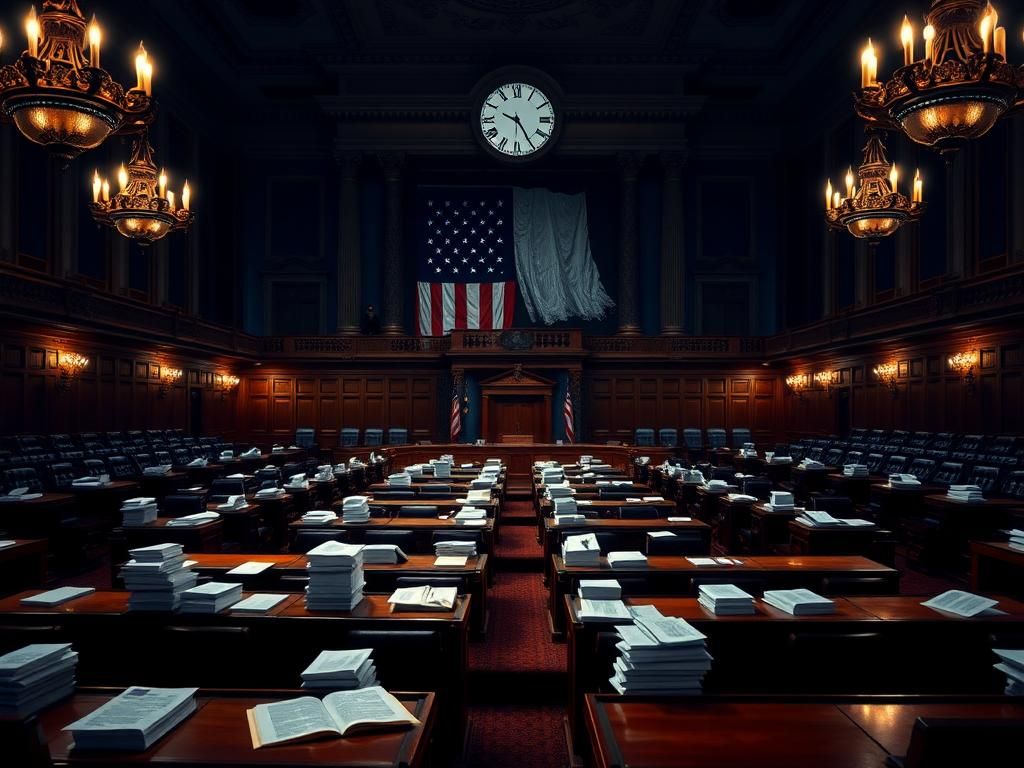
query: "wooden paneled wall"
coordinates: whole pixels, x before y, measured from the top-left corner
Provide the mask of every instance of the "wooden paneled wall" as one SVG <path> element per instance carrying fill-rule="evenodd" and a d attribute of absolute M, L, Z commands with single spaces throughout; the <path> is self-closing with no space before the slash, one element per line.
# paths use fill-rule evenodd
<path fill-rule="evenodd" d="M 829 394 L 820 389 L 804 392 L 801 398 L 787 391 L 784 399 L 785 424 L 788 434 L 833 434 L 841 431 L 843 411 L 847 409 L 850 427 L 901 429 L 916 431 L 995 434 L 1024 434 L 1024 343 L 1018 333 L 978 337 L 973 340 L 938 340 L 886 354 L 866 355 L 792 366 L 791 372 L 811 372 L 819 370 L 839 370 L 840 384 Z M 979 352 L 979 364 L 974 371 L 975 382 L 972 390 L 947 365 L 948 355 L 969 348 Z M 871 371 L 876 365 L 887 360 L 897 361 L 899 374 L 895 393 L 877 380 Z"/>
<path fill-rule="evenodd" d="M 141 354 L 139 350 L 98 344 L 89 340 L 57 338 L 30 334 L 5 335 L 0 341 L 0 434 L 35 433 L 66 433 L 177 428 L 189 432 L 192 409 L 201 408 L 203 434 L 233 437 L 237 395 L 229 394 L 224 398 L 212 389 L 216 365 L 207 361 Z M 90 363 L 79 379 L 62 388 L 58 360 L 61 351 L 73 351 L 90 357 Z M 160 377 L 163 365 L 183 369 L 184 376 L 176 385 L 162 389 Z"/>
<path fill-rule="evenodd" d="M 649 427 L 655 429 L 674 427 L 680 430 L 691 427 L 751 428 L 755 441 L 763 444 L 774 439 L 779 431 L 777 421 L 781 383 L 777 377 L 766 373 L 745 371 L 732 373 L 660 371 L 656 372 L 602 371 L 591 372 L 584 380 L 587 433 L 594 442 L 614 439 L 632 442 L 635 427 Z"/>
<path fill-rule="evenodd" d="M 438 391 L 442 373 L 435 370 L 422 372 L 376 371 L 314 372 L 254 372 L 244 378 L 241 387 L 247 436 L 255 442 L 291 441 L 297 427 L 314 427 L 317 432 L 317 442 L 322 446 L 338 445 L 341 427 L 352 427 L 360 429 L 401 427 L 408 429 L 411 440 L 434 440 L 438 431 L 439 413 Z"/>

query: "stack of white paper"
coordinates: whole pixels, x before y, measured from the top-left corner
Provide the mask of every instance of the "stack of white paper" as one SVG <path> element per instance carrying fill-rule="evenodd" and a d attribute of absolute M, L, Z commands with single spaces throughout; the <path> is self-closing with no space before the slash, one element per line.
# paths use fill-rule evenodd
<path fill-rule="evenodd" d="M 835 602 L 809 590 L 801 588 L 788 590 L 774 590 L 764 591 L 763 602 L 792 615 L 821 615 L 835 613 Z"/>
<path fill-rule="evenodd" d="M 889 475 L 889 486 L 894 489 L 903 490 L 912 490 L 920 488 L 922 484 L 914 475 L 910 474 L 899 473 Z"/>
<path fill-rule="evenodd" d="M 242 599 L 242 583 L 209 582 L 181 592 L 180 608 L 182 613 L 192 613 L 215 614 L 236 603 Z"/>
<path fill-rule="evenodd" d="M 365 523 L 369 521 L 370 517 L 370 512 L 367 496 L 348 496 L 343 499 L 342 506 L 342 517 L 343 523 Z"/>
<path fill-rule="evenodd" d="M 432 587 L 424 585 L 397 589 L 388 599 L 393 611 L 449 611 L 453 609 L 457 596 L 457 587 Z"/>
<path fill-rule="evenodd" d="M 705 487 L 707 492 L 714 493 L 726 493 L 728 490 L 728 484 L 725 480 L 719 479 L 712 479 L 707 482 Z"/>
<path fill-rule="evenodd" d="M 304 525 L 328 525 L 333 521 L 337 519 L 337 514 L 332 510 L 309 510 L 303 514 L 301 520 Z"/>
<path fill-rule="evenodd" d="M 439 557 L 446 556 L 454 556 L 477 557 L 476 541 L 448 540 L 450 541 L 438 541 L 434 543 L 435 556 Z"/>
<path fill-rule="evenodd" d="M 1013 529 L 1009 531 L 1009 538 L 1008 543 L 1011 548 L 1024 551 L 1024 530 L 1018 529 Z"/>
<path fill-rule="evenodd" d="M 799 523 L 812 527 L 833 527 L 843 525 L 842 521 L 823 511 L 817 510 L 806 510 L 803 514 L 796 519 Z"/>
<path fill-rule="evenodd" d="M 333 466 L 329 464 L 318 466 L 315 475 L 315 479 L 320 482 L 325 482 L 329 483 L 334 481 L 334 475 Z"/>
<path fill-rule="evenodd" d="M 548 498 L 553 500 L 571 498 L 576 494 L 576 490 L 571 487 L 566 481 L 558 484 L 546 485 L 544 495 Z"/>
<path fill-rule="evenodd" d="M 472 503 L 489 502 L 491 499 L 490 485 L 483 489 L 470 489 L 467 494 L 467 502 Z"/>
<path fill-rule="evenodd" d="M 322 651 L 312 663 L 301 673 L 302 681 L 301 687 L 306 689 L 327 690 L 349 690 L 377 685 L 376 671 L 372 656 L 372 649 Z"/>
<path fill-rule="evenodd" d="M 422 475 L 424 473 L 424 469 L 423 465 L 419 464 L 415 464 L 404 467 L 404 473 L 408 474 L 410 477 L 414 477 Z"/>
<path fill-rule="evenodd" d="M 309 490 L 309 484 L 308 479 L 305 473 L 300 473 L 290 477 L 288 483 L 285 484 L 285 488 L 289 490 Z"/>
<path fill-rule="evenodd" d="M 401 472 L 389 474 L 385 482 L 388 487 L 399 488 L 406 488 L 411 487 L 411 475 L 407 472 Z"/>
<path fill-rule="evenodd" d="M 614 664 L 614 673 L 609 682 L 620 694 L 684 695 L 701 693 L 703 676 L 710 668 L 712 660 L 705 647 L 706 637 L 682 619 L 664 616 L 653 606 L 641 606 L 630 609 L 635 623 L 615 627 L 621 640 L 615 646 L 621 652 Z"/>
<path fill-rule="evenodd" d="M 576 500 L 571 496 L 567 497 L 552 498 L 553 512 L 555 516 L 569 515 L 577 513 L 578 507 Z"/>
<path fill-rule="evenodd" d="M 220 460 L 225 461 L 234 459 L 234 454 L 233 450 L 223 450 L 219 455 Z"/>
<path fill-rule="evenodd" d="M 562 545 L 562 558 L 566 566 L 574 566 L 597 567 L 600 563 L 600 551 L 596 535 L 590 534 L 567 536 Z"/>
<path fill-rule="evenodd" d="M 208 523 L 219 519 L 220 515 L 217 511 L 208 511 L 171 519 L 166 522 L 167 527 L 193 527 Z"/>
<path fill-rule="evenodd" d="M 122 566 L 119 575 L 128 590 L 132 592 L 128 604 L 129 610 L 154 610 L 169 611 L 178 609 L 182 593 L 196 585 L 197 575 L 191 569 L 191 562 L 185 560 L 182 544 L 167 543 L 133 549 L 128 552 L 134 558 Z"/>
<path fill-rule="evenodd" d="M 580 598 L 595 600 L 621 600 L 621 586 L 617 580 L 611 579 L 580 579 L 578 593 Z"/>
<path fill-rule="evenodd" d="M 30 492 L 28 487 L 18 487 L 10 490 L 8 494 L 0 497 L 0 502 L 9 502 L 26 501 L 41 498 L 43 494 L 36 492 Z"/>
<path fill-rule="evenodd" d="M 981 488 L 976 485 L 966 484 L 968 485 L 950 485 L 947 492 L 948 498 L 954 501 L 969 503 L 982 503 L 984 499 Z"/>
<path fill-rule="evenodd" d="M 984 613 L 994 608 L 999 601 L 959 590 L 950 590 L 922 603 L 922 605 L 943 612 L 966 618 L 970 618 Z"/>
<path fill-rule="evenodd" d="M 167 475 L 171 470 L 172 466 L 168 464 L 166 465 L 160 465 L 143 468 L 143 475 L 149 477 Z"/>
<path fill-rule="evenodd" d="M 562 468 L 558 467 L 549 467 L 541 470 L 541 480 L 542 484 L 546 485 L 563 481 L 565 477 Z"/>
<path fill-rule="evenodd" d="M 845 477 L 860 478 L 868 477 L 868 467 L 863 464 L 854 463 L 852 464 L 847 464 L 843 466 L 843 474 Z"/>
<path fill-rule="evenodd" d="M 57 588 L 20 599 L 20 604 L 29 606 L 48 607 L 59 605 L 95 592 L 95 587 L 76 587 L 67 586 Z"/>
<path fill-rule="evenodd" d="M 101 485 L 99 477 L 95 476 L 85 476 L 72 480 L 72 487 L 95 487 Z"/>
<path fill-rule="evenodd" d="M 247 506 L 246 499 L 244 494 L 233 494 L 228 496 L 225 502 L 218 504 L 217 509 L 220 510 L 231 511 L 243 509 Z"/>
<path fill-rule="evenodd" d="M 822 470 L 826 467 L 822 462 L 805 457 L 798 466 L 802 469 L 807 470 Z"/>
<path fill-rule="evenodd" d="M 156 499 L 152 497 L 135 497 L 123 500 L 121 508 L 123 526 L 139 526 L 154 522 L 157 518 L 158 514 Z"/>
<path fill-rule="evenodd" d="M 611 568 L 632 568 L 643 567 L 647 565 L 647 557 L 642 553 L 638 551 L 615 551 L 607 553 L 607 559 L 608 563 Z"/>
<path fill-rule="evenodd" d="M 489 490 L 496 484 L 496 479 L 492 476 L 481 476 L 470 481 L 470 490 L 480 490 L 487 489 L 489 494 Z"/>
<path fill-rule="evenodd" d="M 792 464 L 793 460 L 791 456 L 785 456 L 773 455 L 768 463 L 773 464 Z"/>
<path fill-rule="evenodd" d="M 481 527 L 486 526 L 486 521 L 487 515 L 485 510 L 472 507 L 464 507 L 453 517 L 456 525 L 475 527 Z"/>
<path fill-rule="evenodd" d="M 699 594 L 698 602 L 703 606 L 716 615 L 751 615 L 755 613 L 754 597 L 733 584 L 703 584 L 698 587 Z"/>
<path fill-rule="evenodd" d="M 361 546 L 332 541 L 322 543 L 307 553 L 309 582 L 306 591 L 305 605 L 308 610 L 336 610 L 349 611 L 362 600 L 364 583 L 363 574 L 363 554 Z"/>
<path fill-rule="evenodd" d="M 240 454 L 240 458 L 258 458 L 261 454 L 259 448 L 254 446 L 248 450 Z"/>
<path fill-rule="evenodd" d="M 32 644 L 0 656 L 0 716 L 21 719 L 40 711 L 51 704 L 71 694 L 75 685 L 75 674 L 78 654 L 70 649 L 71 643 L 56 644 Z"/>
<path fill-rule="evenodd" d="M 737 493 L 726 493 L 726 499 L 731 502 L 742 503 L 755 503 L 758 499 L 755 497 L 747 494 Z"/>
<path fill-rule="evenodd" d="M 789 510 L 794 508 L 795 501 L 792 493 L 777 491 L 771 491 L 769 502 L 772 509 L 777 510 Z"/>
<path fill-rule="evenodd" d="M 445 555 L 443 556 L 437 556 L 433 564 L 435 568 L 451 568 L 464 569 L 468 562 L 468 556 L 463 556 Z"/>
<path fill-rule="evenodd" d="M 236 612 L 251 613 L 266 613 L 289 596 L 284 594 L 260 593 L 255 593 L 232 606 L 232 611 Z"/>
<path fill-rule="evenodd" d="M 1007 676 L 1007 685 L 1005 691 L 1006 695 L 1019 696 L 1024 696 L 1024 650 L 1014 649 L 993 649 L 994 653 L 1002 660 L 993 667 Z"/>
<path fill-rule="evenodd" d="M 407 556 L 399 546 L 386 544 L 363 545 L 363 560 L 364 564 L 396 564 L 408 560 Z"/>
<path fill-rule="evenodd" d="M 262 488 L 257 491 L 255 495 L 256 499 L 262 499 L 266 500 L 283 498 L 287 495 L 284 489 L 280 487 L 274 487 L 272 488 Z"/>
<path fill-rule="evenodd" d="M 449 479 L 451 476 L 451 463 L 448 461 L 436 461 L 431 462 L 433 466 L 435 479 Z"/>
<path fill-rule="evenodd" d="M 62 730 L 72 732 L 75 750 L 144 751 L 174 728 L 196 710 L 195 694 L 198 688 L 146 688 L 133 686 L 84 717 L 70 724 Z"/>
<path fill-rule="evenodd" d="M 632 615 L 621 599 L 593 599 L 581 597 L 577 611 L 577 616 L 583 623 L 627 623 L 632 621 Z"/>

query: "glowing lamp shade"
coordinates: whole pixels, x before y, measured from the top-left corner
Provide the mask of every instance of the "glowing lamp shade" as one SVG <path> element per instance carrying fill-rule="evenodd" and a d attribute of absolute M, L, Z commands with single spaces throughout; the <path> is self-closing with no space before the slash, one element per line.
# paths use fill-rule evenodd
<path fill-rule="evenodd" d="M 875 239 L 891 235 L 898 229 L 901 223 L 901 219 L 894 217 L 872 217 L 858 219 L 849 223 L 847 227 L 848 231 L 855 237 L 863 239 Z"/>
<path fill-rule="evenodd" d="M 946 100 L 939 99 L 929 100 L 910 108 L 898 116 L 899 123 L 908 137 L 917 143 L 942 149 L 946 145 L 954 145 L 983 136 L 990 130 L 1006 110 L 1007 105 L 1000 100 L 981 97 L 965 97 Z"/>
<path fill-rule="evenodd" d="M 127 238 L 144 243 L 151 243 L 161 239 L 171 230 L 172 222 L 161 217 L 153 216 L 142 217 L 138 216 L 126 216 L 115 219 L 114 224 L 118 232 Z"/>
<path fill-rule="evenodd" d="M 85 151 L 98 147 L 110 134 L 115 126 L 103 117 L 68 100 L 59 98 L 35 100 L 21 104 L 16 103 L 8 105 L 8 110 L 19 131 L 32 142 L 44 146 L 58 156 L 71 159 Z"/>

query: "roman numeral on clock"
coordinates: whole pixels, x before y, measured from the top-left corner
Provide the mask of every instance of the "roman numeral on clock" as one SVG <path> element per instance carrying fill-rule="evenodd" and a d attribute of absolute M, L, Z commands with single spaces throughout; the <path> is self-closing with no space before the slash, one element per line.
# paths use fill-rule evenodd
<path fill-rule="evenodd" d="M 504 149 L 508 142 L 508 137 L 502 137 L 501 141 L 499 142 L 497 146 L 499 150 L 504 150 Z"/>
<path fill-rule="evenodd" d="M 491 127 L 486 131 L 484 135 L 489 139 L 494 139 L 498 135 L 498 131 L 496 127 Z"/>

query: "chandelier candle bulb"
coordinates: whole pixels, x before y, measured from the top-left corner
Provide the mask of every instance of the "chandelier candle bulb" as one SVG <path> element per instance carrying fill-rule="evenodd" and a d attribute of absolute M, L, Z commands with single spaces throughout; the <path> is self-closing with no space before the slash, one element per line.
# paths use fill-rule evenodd
<path fill-rule="evenodd" d="M 925 60 L 930 64 L 932 63 L 933 53 L 933 42 L 935 35 L 935 29 L 930 23 L 923 28 L 923 37 L 925 44 Z"/>
<path fill-rule="evenodd" d="M 102 37 L 102 33 L 94 14 L 88 29 L 90 61 L 89 67 L 100 68 L 100 52 Z"/>
<path fill-rule="evenodd" d="M 861 55 L 861 67 L 862 73 L 861 88 L 872 88 L 877 86 L 877 57 L 875 53 L 871 39 L 869 37 L 867 45 Z"/>
<path fill-rule="evenodd" d="M 167 180 L 166 171 L 162 169 L 159 178 L 159 196 L 165 197 L 167 192 Z"/>
<path fill-rule="evenodd" d="M 995 54 L 1000 57 L 1005 61 L 1007 57 L 1006 54 L 1006 33 L 1004 27 L 997 27 L 994 31 L 993 40 L 994 38 L 994 44 L 993 46 Z"/>
<path fill-rule="evenodd" d="M 187 178 L 184 183 L 181 195 L 181 205 L 184 210 L 190 210 L 190 201 L 191 193 Z"/>
<path fill-rule="evenodd" d="M 169 210 L 173 212 L 175 208 L 175 196 L 173 191 L 166 191 L 166 198 L 169 206 Z"/>
<path fill-rule="evenodd" d="M 841 198 L 840 193 L 836 190 L 833 197 L 833 208 L 838 209 L 841 204 Z"/>
<path fill-rule="evenodd" d="M 919 169 L 917 169 L 915 175 L 913 183 L 912 202 L 917 203 L 923 202 L 923 183 L 921 178 Z"/>
<path fill-rule="evenodd" d="M 33 5 L 27 18 L 25 24 L 28 43 L 28 55 L 34 58 L 38 58 L 38 49 L 40 34 L 40 26 L 34 5 Z"/>
<path fill-rule="evenodd" d="M 144 91 L 144 71 L 147 58 L 147 53 L 141 40 L 135 60 L 137 80 L 136 90 Z"/>
<path fill-rule="evenodd" d="M 102 198 L 103 202 L 109 202 L 110 197 L 109 190 L 109 182 L 105 179 L 102 184 Z"/>
<path fill-rule="evenodd" d="M 914 61 L 914 37 L 913 28 L 907 15 L 905 15 L 901 29 L 901 39 L 904 55 L 904 65 L 909 67 Z"/>
<path fill-rule="evenodd" d="M 147 96 L 152 96 L 152 87 L 153 63 L 147 60 L 144 64 L 143 73 L 143 90 Z"/>
<path fill-rule="evenodd" d="M 102 183 L 97 171 L 95 171 L 92 183 L 93 198 L 93 202 L 99 202 L 99 200 L 102 188 Z"/>
<path fill-rule="evenodd" d="M 4 39 L 3 32 L 1 28 L 0 30 L 0 50 L 2 50 Z"/>
<path fill-rule="evenodd" d="M 892 193 L 896 195 L 897 191 L 898 171 L 894 163 L 893 163 L 890 171 L 889 178 Z"/>
<path fill-rule="evenodd" d="M 826 206 L 826 210 L 831 209 L 832 205 L 833 195 L 833 191 L 830 178 L 827 183 L 825 195 Z"/>
<path fill-rule="evenodd" d="M 990 14 L 985 14 L 981 19 L 979 26 L 979 34 L 981 38 L 983 47 L 983 53 L 988 55 L 991 51 L 991 32 L 992 18 Z"/>
<path fill-rule="evenodd" d="M 120 191 L 123 192 L 128 183 L 128 174 L 126 169 L 123 162 L 118 172 L 118 180 L 120 187 Z"/>
<path fill-rule="evenodd" d="M 852 166 L 849 166 L 845 178 L 847 194 L 847 198 L 852 198 L 854 195 L 854 178 L 852 170 Z"/>

